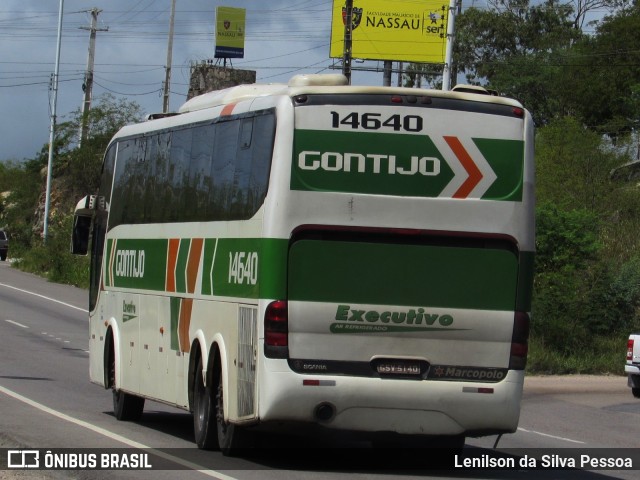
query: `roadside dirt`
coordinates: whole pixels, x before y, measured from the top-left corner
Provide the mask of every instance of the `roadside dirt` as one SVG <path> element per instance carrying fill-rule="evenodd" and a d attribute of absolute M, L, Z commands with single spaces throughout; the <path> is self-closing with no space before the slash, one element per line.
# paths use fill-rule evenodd
<path fill-rule="evenodd" d="M 525 394 L 530 393 L 557 393 L 561 394 L 584 393 L 590 393 L 627 394 L 631 395 L 627 382 L 626 376 L 580 375 L 563 375 L 559 376 L 525 376 L 524 390 Z"/>

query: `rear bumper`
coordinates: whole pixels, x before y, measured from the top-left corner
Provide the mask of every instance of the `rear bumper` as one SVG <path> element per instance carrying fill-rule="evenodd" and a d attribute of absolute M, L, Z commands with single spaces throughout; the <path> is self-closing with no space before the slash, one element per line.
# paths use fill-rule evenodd
<path fill-rule="evenodd" d="M 628 364 L 626 365 L 625 366 L 625 373 L 631 375 L 640 375 L 640 365 L 634 365 Z"/>
<path fill-rule="evenodd" d="M 636 365 L 627 364 L 625 367 L 625 372 L 629 378 L 627 383 L 630 388 L 640 388 L 640 366 Z"/>
<path fill-rule="evenodd" d="M 259 414 L 261 422 L 299 422 L 321 425 L 328 428 L 365 432 L 394 432 L 402 434 L 441 435 L 475 435 L 514 432 L 518 424 L 524 376 L 524 371 L 510 371 L 505 379 L 498 383 L 484 383 L 441 381 L 421 381 L 321 375 L 302 375 L 281 370 L 270 372 L 270 381 L 260 387 Z M 313 385 L 303 385 L 304 379 L 320 381 Z"/>

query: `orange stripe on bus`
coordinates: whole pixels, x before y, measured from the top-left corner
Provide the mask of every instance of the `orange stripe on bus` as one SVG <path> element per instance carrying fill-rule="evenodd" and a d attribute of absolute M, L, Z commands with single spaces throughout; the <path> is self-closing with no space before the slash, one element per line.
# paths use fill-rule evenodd
<path fill-rule="evenodd" d="M 176 292 L 176 285 L 175 272 L 179 247 L 180 243 L 180 239 L 169 239 L 168 252 L 167 264 L 166 281 L 166 291 L 171 292 Z"/>
<path fill-rule="evenodd" d="M 231 115 L 236 105 L 235 103 L 233 104 L 229 104 L 223 107 L 222 111 L 221 112 L 221 116 L 226 116 Z"/>
<path fill-rule="evenodd" d="M 188 299 L 184 298 L 181 302 L 178 327 L 178 332 L 179 348 L 181 352 L 187 353 L 190 351 L 189 334 L 189 330 L 192 313 L 193 299 Z"/>
<path fill-rule="evenodd" d="M 199 238 L 194 238 L 191 242 L 191 246 L 187 266 L 187 293 L 194 293 L 203 245 L 205 239 Z"/>
<path fill-rule="evenodd" d="M 465 149 L 460 141 L 457 137 L 449 136 L 443 137 L 469 175 L 457 191 L 453 194 L 453 198 L 466 198 L 483 178 L 482 172 L 478 168 L 471 157 Z"/>

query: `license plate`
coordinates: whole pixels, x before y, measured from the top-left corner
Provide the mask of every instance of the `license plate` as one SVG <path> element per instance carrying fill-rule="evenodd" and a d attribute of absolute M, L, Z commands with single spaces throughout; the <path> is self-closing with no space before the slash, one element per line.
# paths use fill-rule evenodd
<path fill-rule="evenodd" d="M 421 369 L 419 364 L 391 363 L 381 363 L 377 365 L 377 372 L 382 375 L 413 375 L 417 376 L 421 375 Z"/>

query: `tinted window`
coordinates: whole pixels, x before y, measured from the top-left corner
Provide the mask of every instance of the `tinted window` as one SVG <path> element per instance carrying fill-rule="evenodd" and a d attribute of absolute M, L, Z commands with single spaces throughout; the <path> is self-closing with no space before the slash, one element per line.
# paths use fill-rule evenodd
<path fill-rule="evenodd" d="M 107 229 L 107 221 L 111 204 L 111 192 L 116 156 L 117 144 L 113 144 L 108 150 L 105 156 L 101 178 L 101 182 L 98 193 L 98 204 L 93 224 L 92 239 L 92 250 L 90 270 L 90 311 L 94 308 L 96 303 L 100 282 L 100 275 L 104 246 L 104 240 Z"/>
<path fill-rule="evenodd" d="M 120 224 L 202 221 L 249 219 L 254 215 L 263 203 L 267 191 L 275 131 L 275 117 L 273 109 L 224 119 L 205 124 L 197 124 L 120 141 L 114 183 L 114 202 L 109 222 L 110 228 Z"/>

